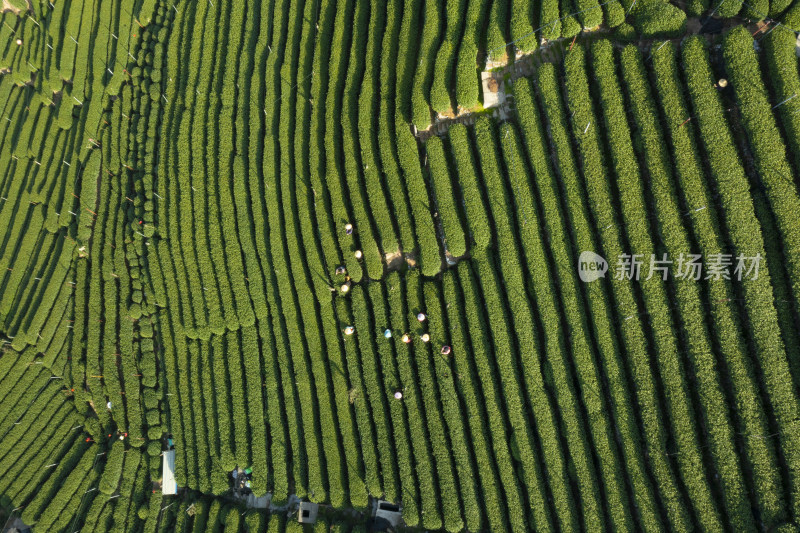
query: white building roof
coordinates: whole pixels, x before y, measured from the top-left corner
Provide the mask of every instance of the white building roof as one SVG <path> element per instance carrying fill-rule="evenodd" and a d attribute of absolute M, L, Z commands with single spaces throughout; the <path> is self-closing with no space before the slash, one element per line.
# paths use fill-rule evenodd
<path fill-rule="evenodd" d="M 175 449 L 163 452 L 162 481 L 161 483 L 163 495 L 173 495 L 177 494 L 177 484 L 174 473 L 175 465 Z"/>

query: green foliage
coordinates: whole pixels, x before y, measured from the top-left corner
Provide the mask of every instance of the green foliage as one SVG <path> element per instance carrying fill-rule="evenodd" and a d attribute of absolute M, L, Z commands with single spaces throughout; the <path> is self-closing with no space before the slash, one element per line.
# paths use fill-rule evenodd
<path fill-rule="evenodd" d="M 718 527 L 720 518 L 715 503 L 709 496 L 710 491 L 703 470 L 703 461 L 700 453 L 696 425 L 691 406 L 684 398 L 688 398 L 688 386 L 683 378 L 684 374 L 682 363 L 678 358 L 668 355 L 678 353 L 674 326 L 667 311 L 668 305 L 665 288 L 657 276 L 641 282 L 645 305 L 648 311 L 651 325 L 656 332 L 664 332 L 656 340 L 664 386 L 672 391 L 668 398 L 675 398 L 666 405 L 673 428 L 677 428 L 679 438 L 676 444 L 681 449 L 680 466 L 693 504 L 697 508 L 702 521 L 710 527 Z M 620 192 L 620 209 L 626 228 L 632 252 L 648 257 L 655 253 L 647 228 L 641 221 L 647 216 L 642 187 L 636 187 L 642 181 L 633 153 L 633 147 L 627 123 L 626 113 L 618 80 L 614 74 L 614 62 L 611 44 L 607 41 L 599 41 L 592 46 L 594 78 L 599 82 L 601 107 L 604 112 L 604 126 L 610 141 L 610 167 L 614 172 Z M 694 345 L 705 336 L 703 331 L 695 331 Z"/>
<path fill-rule="evenodd" d="M 154 13 L 157 6 L 157 0 L 144 0 L 139 10 L 139 17 L 142 24 L 146 24 L 151 21 Z"/>
<path fill-rule="evenodd" d="M 436 283 L 424 283 L 424 302 L 420 302 L 433 319 L 428 322 L 431 337 L 430 346 L 430 357 L 435 372 L 431 377 L 431 382 L 437 384 L 426 392 L 428 398 L 435 389 L 442 406 L 442 415 L 448 431 L 447 440 L 450 444 L 449 452 L 453 459 L 459 482 L 453 491 L 459 493 L 464 511 L 464 522 L 455 512 L 458 506 L 454 506 L 452 510 L 445 509 L 446 521 L 453 527 L 461 528 L 465 526 L 474 532 L 480 529 L 481 518 L 480 507 L 474 481 L 475 475 L 470 458 L 470 446 L 463 421 L 466 415 L 461 411 L 455 386 L 454 377 L 455 368 L 452 364 L 452 346 L 450 354 L 443 354 L 441 348 L 450 344 L 446 333 L 447 322 L 441 302 L 441 292 Z M 456 503 L 454 496 L 450 496 L 451 503 Z M 492 522 L 497 523 L 497 518 L 493 517 Z"/>
<path fill-rule="evenodd" d="M 486 29 L 486 39 L 487 61 L 497 61 L 501 60 L 506 52 L 506 43 L 509 42 L 509 24 L 510 0 L 492 0 L 488 22 Z"/>
<path fill-rule="evenodd" d="M 785 26 L 789 29 L 796 31 L 800 31 L 800 3 L 794 1 L 789 8 L 783 16 L 783 22 Z"/>
<path fill-rule="evenodd" d="M 676 297 L 689 347 L 688 353 L 702 400 L 701 410 L 704 423 L 709 430 L 715 465 L 724 487 L 725 503 L 728 515 L 738 528 L 744 529 L 754 527 L 746 497 L 744 480 L 736 453 L 731 421 L 725 408 L 725 396 L 716 373 L 712 371 L 715 365 L 711 352 L 712 339 L 703 319 L 703 305 L 697 284 L 690 281 L 677 284 Z M 679 257 L 682 250 L 691 249 L 689 239 L 684 227 L 676 194 L 672 186 L 668 159 L 655 108 L 652 104 L 653 98 L 649 90 L 641 56 L 632 46 L 624 50 L 621 64 L 628 92 L 631 96 L 634 120 L 641 136 L 640 140 L 649 171 L 651 188 L 659 218 L 660 234 L 664 237 L 667 253 L 672 257 Z"/>
<path fill-rule="evenodd" d="M 692 0 L 685 6 L 658 0 L 545 0 L 538 4 L 507 0 L 290 2 L 161 2 L 33 2 L 30 16 L 3 15 L 0 91 L 0 380 L 0 495 L 38 529 L 102 531 L 350 530 L 333 519 L 346 509 L 367 510 L 373 497 L 400 503 L 408 527 L 447 531 L 785 529 L 798 511 L 798 333 L 797 229 L 800 116 L 794 33 L 776 26 L 758 48 L 743 26 L 727 33 L 713 62 L 700 36 L 686 39 L 680 68 L 672 43 L 647 43 L 649 52 L 591 37 L 591 46 L 568 40 L 605 22 L 616 41 L 684 36 L 687 15 L 782 17 L 790 28 L 796 11 L 788 1 Z M 612 261 L 622 252 L 763 255 L 758 279 L 711 282 L 607 279 L 583 284 L 574 268 L 581 250 L 593 250 Z M 334 508 L 312 528 L 222 502 L 235 466 L 253 468 L 252 489 L 281 506 L 292 493 Z M 500 123 L 481 110 L 479 75 L 487 59 L 510 62 L 508 116 Z M 174 438 L 179 499 L 151 491 L 161 474 L 162 437 Z M 532 59 L 536 74 L 529 81 L 509 53 L 528 53 L 559 37 L 563 41 Z M 431 126 L 431 112 L 463 116 Z M 732 87 L 713 88 L 722 76 Z"/>
<path fill-rule="evenodd" d="M 418 262 L 424 276 L 433 276 L 440 272 L 442 262 L 439 241 L 437 237 L 430 205 L 429 192 L 419 157 L 417 141 L 410 131 L 401 121 L 399 114 L 396 118 L 397 129 L 396 134 L 397 148 L 400 166 L 404 177 L 411 207 L 419 250 Z"/>
<path fill-rule="evenodd" d="M 597 28 L 603 21 L 603 13 L 598 1 L 594 0 L 575 0 L 574 5 L 575 6 L 578 19 L 584 28 Z"/>
<path fill-rule="evenodd" d="M 557 0 L 542 1 L 538 18 L 541 26 L 545 26 L 541 30 L 541 37 L 545 40 L 553 40 L 561 37 L 561 27 L 562 23 L 560 10 L 562 6 L 567 8 L 567 12 L 563 16 L 570 15 L 569 6 L 569 2 L 562 3 Z M 518 18 L 521 16 L 516 11 L 525 12 L 516 8 L 511 16 Z M 514 26 L 512 25 L 512 35 L 514 35 Z M 529 20 L 535 20 L 531 16 Z M 519 47 L 525 49 L 520 45 L 516 45 Z M 516 2 L 513 6 L 517 6 Z M 514 19 L 512 17 L 512 24 Z"/>
<path fill-rule="evenodd" d="M 438 137 L 432 137 L 424 144 L 430 170 L 430 174 L 436 201 L 438 218 L 442 221 L 445 247 L 450 254 L 456 257 L 463 256 L 466 252 L 466 244 L 458 210 L 456 204 L 452 186 L 449 163 L 445 155 L 443 140 Z"/>
<path fill-rule="evenodd" d="M 457 267 L 461 280 L 459 288 L 459 277 L 451 270 L 444 274 L 444 297 L 447 302 L 447 318 L 450 330 L 451 351 L 459 396 L 464 398 L 466 426 L 462 426 L 470 440 L 477 466 L 478 477 L 468 477 L 459 479 L 473 479 L 486 503 L 488 524 L 495 529 L 502 529 L 507 521 L 514 528 L 523 528 L 527 517 L 520 504 L 521 499 L 518 482 L 511 464 L 511 456 L 496 389 L 497 385 L 491 375 L 488 356 L 490 349 L 484 334 L 485 323 L 474 298 L 474 281 L 467 261 Z M 465 505 L 465 520 L 467 527 L 472 527 L 477 519 Z M 469 504 L 471 489 L 462 480 L 461 488 L 465 504 Z M 503 514 L 501 504 L 504 494 L 508 507 L 508 517 Z M 443 396 L 443 405 L 448 412 L 453 407 L 450 400 Z M 434 327 L 432 338 L 435 343 L 438 328 Z M 497 476 L 492 466 L 496 462 L 499 472 Z M 451 431 L 457 433 L 460 428 L 451 426 Z M 480 390 L 485 391 L 485 396 L 481 399 Z M 458 449 L 454 448 L 455 456 L 459 457 Z M 458 438 L 454 436 L 452 441 L 457 442 Z"/>
<path fill-rule="evenodd" d="M 433 79 L 430 91 L 430 105 L 435 113 L 445 113 L 451 110 L 451 96 L 454 91 L 454 73 L 458 59 L 458 50 L 462 36 L 466 30 L 463 15 L 468 5 L 468 0 L 446 0 L 445 33 L 437 53 L 433 70 Z"/>
<path fill-rule="evenodd" d="M 728 2 L 723 2 L 719 0 L 713 0 L 711 4 L 720 17 L 732 17 L 738 14 L 741 9 L 742 9 L 744 2 L 739 0 L 735 0 Z M 765 9 L 762 13 L 766 12 Z"/>
<path fill-rule="evenodd" d="M 754 482 L 759 486 L 758 497 L 766 522 L 774 522 L 776 515 L 780 516 L 783 504 L 781 495 L 776 491 L 777 485 L 774 451 L 770 443 L 754 436 L 766 431 L 762 401 L 757 396 L 752 366 L 748 359 L 739 317 L 732 304 L 732 288 L 727 284 L 713 284 L 709 285 L 714 311 L 716 335 L 720 342 L 731 377 L 737 404 L 742 407 L 735 413 L 741 427 L 747 428 L 747 454 L 753 469 Z M 722 249 L 719 214 L 711 201 L 711 194 L 703 178 L 694 129 L 681 125 L 690 113 L 682 93 L 674 47 L 666 44 L 653 58 L 660 106 L 666 116 L 672 151 L 675 157 L 675 173 L 689 208 L 696 213 L 691 219 L 694 232 L 704 254 L 710 254 Z M 629 50 L 626 55 L 634 55 Z"/>
<path fill-rule="evenodd" d="M 354 489 L 351 489 L 351 503 L 355 505 L 366 505 L 366 490 L 371 494 L 385 493 L 388 499 L 395 499 L 397 492 L 396 474 L 392 468 L 379 468 L 378 463 L 379 457 L 391 464 L 390 448 L 386 441 L 389 430 L 387 419 L 376 419 L 374 432 L 370 416 L 370 408 L 380 413 L 383 408 L 380 395 L 373 396 L 375 378 L 372 374 L 375 364 L 374 359 L 359 355 L 358 342 L 350 337 L 346 337 L 342 340 L 343 350 L 333 362 L 342 372 L 334 372 L 334 383 L 338 417 L 349 430 L 347 434 L 348 440 L 345 450 L 349 453 L 349 477 Z M 339 298 L 329 304 L 335 308 L 335 320 L 326 321 L 326 336 L 339 336 L 338 324 L 351 324 L 353 320 L 349 307 L 344 299 Z M 360 438 L 360 462 L 356 450 L 356 430 Z M 354 412 L 352 416 L 350 404 Z M 342 369 L 347 368 L 347 373 Z"/>
<path fill-rule="evenodd" d="M 400 245 L 395 228 L 395 217 L 389 206 L 389 199 L 383 185 L 385 175 L 381 159 L 380 130 L 381 82 L 380 78 L 382 33 L 385 28 L 387 3 L 374 1 L 370 15 L 368 33 L 370 37 L 365 57 L 357 120 L 362 126 L 357 128 L 359 132 L 359 142 L 363 167 L 363 186 L 366 190 L 368 211 L 375 223 L 377 243 L 384 254 L 391 253 L 399 249 Z M 371 127 L 363 127 L 367 123 Z M 357 42 L 354 38 L 354 47 Z"/>
<path fill-rule="evenodd" d="M 419 36 L 425 30 L 419 25 L 423 22 L 421 15 L 424 11 L 422 7 L 423 0 L 407 0 L 403 6 L 402 15 L 395 44 L 396 48 L 396 63 L 386 66 L 396 68 L 395 105 L 397 115 L 396 122 L 398 126 L 412 121 L 412 102 L 413 84 L 415 80 L 415 73 L 420 53 L 420 41 Z M 429 28 L 429 38 L 436 40 L 434 36 L 438 35 L 439 29 L 435 24 Z M 438 18 L 438 2 L 434 2 L 430 5 L 435 9 Z M 423 49 L 423 54 L 429 51 Z"/>
<path fill-rule="evenodd" d="M 667 2 L 660 0 L 646 0 L 637 4 L 632 11 L 634 16 L 633 25 L 638 33 L 645 38 L 661 36 L 666 37 L 676 37 L 684 32 L 686 25 L 686 14 L 679 8 Z M 732 0 L 732 5 L 737 0 Z"/>
<path fill-rule="evenodd" d="M 455 101 L 457 108 L 471 109 L 479 104 L 480 79 L 478 75 L 477 57 L 483 35 L 483 25 L 480 21 L 486 21 L 491 2 L 487 0 L 470 0 L 464 17 L 465 31 L 458 53 L 458 58 L 455 73 Z"/>
<path fill-rule="evenodd" d="M 800 117 L 797 113 L 798 102 L 794 102 L 795 97 L 800 91 L 800 80 L 796 58 L 796 34 L 783 27 L 777 27 L 765 38 L 766 62 L 769 70 L 770 78 L 768 84 L 772 92 L 772 100 L 777 108 L 777 112 L 780 117 L 780 122 L 786 132 L 785 139 L 787 147 L 787 152 L 795 174 L 800 173 Z"/>
<path fill-rule="evenodd" d="M 485 250 L 492 245 L 492 233 L 488 217 L 488 209 L 483 198 L 479 182 L 479 170 L 476 158 L 477 154 L 472 148 L 471 140 L 467 128 L 461 125 L 454 125 L 450 130 L 450 144 L 454 161 L 454 176 L 461 189 L 461 196 L 464 201 L 465 217 L 473 242 L 469 249 L 474 253 Z"/>
<path fill-rule="evenodd" d="M 388 465 L 384 459 L 381 460 L 387 474 L 385 482 L 393 481 L 396 475 L 399 482 L 399 490 L 391 486 L 386 488 L 387 493 L 392 493 L 396 499 L 396 494 L 403 494 L 404 507 L 403 514 L 407 523 L 419 523 L 419 499 L 417 483 L 433 483 L 430 477 L 424 470 L 420 470 L 417 475 L 422 481 L 414 480 L 412 453 L 421 449 L 419 443 L 414 443 L 414 436 L 421 437 L 420 432 L 411 433 L 412 424 L 415 429 L 419 430 L 419 421 L 409 420 L 407 424 L 403 418 L 404 406 L 398 403 L 391 395 L 402 383 L 399 373 L 399 360 L 392 351 L 390 342 L 383 337 L 382 333 L 391 323 L 384 306 L 387 296 L 379 285 L 371 283 L 367 294 L 355 292 L 353 302 L 353 315 L 358 328 L 364 333 L 359 337 L 364 370 L 376 374 L 372 377 L 381 388 L 378 397 L 369 399 L 381 404 L 373 403 L 373 413 L 389 413 L 384 416 L 390 416 L 395 446 L 395 457 Z M 372 320 L 359 316 L 359 311 L 371 316 Z M 375 389 L 368 386 L 367 393 L 371 395 Z M 397 274 L 391 274 L 389 279 L 393 281 L 397 278 Z M 425 464 L 430 467 L 428 456 L 424 456 Z M 384 398 L 388 398 L 391 403 L 384 405 Z M 431 500 L 424 500 L 428 505 Z"/>
<path fill-rule="evenodd" d="M 606 24 L 611 28 L 616 28 L 621 26 L 625 21 L 626 16 L 625 9 L 619 1 L 612 0 L 611 2 L 603 6 Z"/>
<path fill-rule="evenodd" d="M 363 32 L 367 28 L 366 19 L 369 13 L 369 6 L 367 2 L 359 2 L 354 17 L 351 54 L 351 58 L 359 58 L 359 61 L 351 61 L 347 73 L 347 81 L 345 85 L 342 114 L 342 125 L 344 156 L 344 170 L 346 189 L 350 194 L 350 203 L 355 225 L 358 230 L 357 241 L 362 252 L 367 274 L 370 278 L 379 279 L 383 273 L 382 255 L 373 233 L 373 224 L 369 211 L 369 201 L 366 194 L 366 169 L 370 164 L 360 158 L 358 142 L 359 138 L 355 132 L 359 130 L 358 97 L 358 87 L 364 72 L 364 64 L 365 48 L 367 39 Z M 373 178 L 378 169 L 374 167 Z M 373 191 L 373 197 L 379 195 Z"/>
<path fill-rule="evenodd" d="M 116 440 L 112 445 L 107 457 L 105 465 L 99 486 L 99 491 L 107 495 L 113 495 L 116 491 L 122 474 L 126 451 L 124 443 Z"/>
<path fill-rule="evenodd" d="M 572 134 L 576 140 L 583 163 L 583 172 L 586 185 L 586 202 L 594 217 L 596 227 L 604 228 L 600 233 L 601 249 L 593 242 L 588 250 L 604 250 L 606 256 L 616 257 L 623 252 L 620 236 L 615 227 L 616 216 L 610 204 L 605 170 L 601 152 L 599 135 L 600 127 L 597 123 L 590 98 L 583 47 L 579 46 L 565 58 L 565 81 L 568 105 L 572 113 Z M 644 434 L 649 446 L 660 451 L 650 453 L 658 486 L 668 494 L 665 504 L 670 522 L 681 524 L 688 520 L 685 507 L 675 486 L 675 481 L 666 458 L 666 438 L 658 402 L 653 389 L 653 374 L 646 356 L 647 352 L 645 335 L 642 323 L 635 316 L 623 322 L 622 338 L 629 354 L 637 354 L 630 362 L 637 389 L 644 392 L 638 395 L 639 410 L 644 426 Z M 618 305 L 625 309 L 634 309 L 636 305 L 632 288 L 625 280 L 615 280 L 611 284 Z"/>
<path fill-rule="evenodd" d="M 723 47 L 726 64 L 741 112 L 742 123 L 750 143 L 755 166 L 765 189 L 780 232 L 795 301 L 800 302 L 800 232 L 793 214 L 800 210 L 800 199 L 796 188 L 787 182 L 787 176 L 792 176 L 792 169 L 788 162 L 786 147 L 780 134 L 764 84 L 761 77 L 753 39 L 743 27 L 732 29 L 726 36 Z"/>
<path fill-rule="evenodd" d="M 545 452 L 555 501 L 559 508 L 559 518 L 567 523 L 577 517 L 571 510 L 570 499 L 566 492 L 565 464 L 557 442 L 553 417 L 544 389 L 536 384 L 543 383 L 540 365 L 533 363 L 538 360 L 538 345 L 530 302 L 523 296 L 526 291 L 511 214 L 506 207 L 510 200 L 502 177 L 500 156 L 493 127 L 487 119 L 481 118 L 476 123 L 477 144 L 493 147 L 480 155 L 483 182 L 497 229 L 498 243 L 498 256 L 497 267 L 483 254 L 476 254 L 480 280 L 490 313 L 489 321 L 494 341 L 494 348 L 504 385 L 507 408 L 523 467 L 524 483 L 528 487 L 529 505 L 534 514 L 534 522 L 541 528 L 547 528 L 552 518 L 545 503 L 544 478 L 535 458 L 532 445 L 534 437 L 531 427 L 523 422 L 526 415 L 526 405 L 531 405 Z M 584 494 L 587 515 L 593 510 L 595 494 Z M 496 290 L 501 280 L 508 287 L 507 300 Z M 513 343 L 509 335 L 512 330 L 518 332 L 518 344 Z M 512 385 L 518 372 L 523 378 L 520 383 Z"/>
<path fill-rule="evenodd" d="M 398 42 L 402 21 L 399 10 L 394 9 L 395 3 L 386 3 L 386 27 L 382 41 L 380 65 L 380 119 L 378 129 L 378 140 L 385 179 L 385 186 L 388 191 L 388 205 L 391 209 L 397 226 L 401 249 L 408 253 L 417 247 L 417 239 L 411 217 L 411 209 L 403 183 L 397 151 L 395 123 L 395 108 L 397 72 Z"/>
<path fill-rule="evenodd" d="M 412 104 L 411 122 L 419 129 L 427 129 L 431 124 L 431 113 L 429 104 L 431 100 L 431 88 L 434 76 L 434 69 L 437 63 L 437 53 L 442 32 L 444 13 L 442 13 L 444 2 L 433 0 L 425 0 L 419 52 L 420 59 L 417 63 L 412 90 L 411 106 Z"/>

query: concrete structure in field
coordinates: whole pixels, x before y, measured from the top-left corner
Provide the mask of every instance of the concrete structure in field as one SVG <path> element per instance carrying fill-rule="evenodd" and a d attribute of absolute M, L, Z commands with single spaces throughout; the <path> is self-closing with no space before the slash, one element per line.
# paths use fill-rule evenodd
<path fill-rule="evenodd" d="M 0 533 L 31 533 L 31 528 L 25 524 L 19 517 L 15 517 L 7 524 L 5 529 L 0 530 Z"/>
<path fill-rule="evenodd" d="M 495 116 L 501 120 L 506 120 L 508 115 L 507 111 L 505 90 L 504 71 L 501 70 L 497 71 L 482 71 L 481 78 L 483 93 L 483 107 L 487 109 L 496 107 Z"/>
<path fill-rule="evenodd" d="M 305 524 L 312 524 L 316 523 L 319 508 L 318 504 L 311 502 L 307 502 L 303 501 L 305 502 L 300 502 L 298 510 L 298 522 Z"/>
<path fill-rule="evenodd" d="M 373 527 L 373 531 L 384 531 L 397 528 L 402 523 L 402 508 L 398 505 L 388 501 L 382 500 L 374 500 L 372 505 Z"/>
<path fill-rule="evenodd" d="M 175 469 L 175 451 L 173 448 L 162 453 L 163 460 L 162 463 L 162 481 L 161 483 L 163 495 L 173 495 L 177 494 L 177 484 L 174 473 Z"/>
<path fill-rule="evenodd" d="M 271 501 L 271 495 L 267 495 L 259 497 L 256 497 L 254 493 L 250 492 L 246 497 L 245 503 L 248 508 L 263 509 L 269 508 Z"/>

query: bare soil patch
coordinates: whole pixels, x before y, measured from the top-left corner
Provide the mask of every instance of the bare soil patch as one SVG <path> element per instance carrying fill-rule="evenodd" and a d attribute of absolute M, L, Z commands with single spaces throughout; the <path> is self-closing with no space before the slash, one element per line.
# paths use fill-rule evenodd
<path fill-rule="evenodd" d="M 19 15 L 22 10 L 18 8 L 11 4 L 9 0 L 2 0 L 2 8 L 0 11 L 5 12 L 11 12 L 15 14 L 15 15 Z M 26 0 L 27 7 L 27 11 L 32 11 L 30 0 Z"/>
<path fill-rule="evenodd" d="M 398 251 L 386 254 L 385 259 L 387 266 L 388 270 L 391 271 L 400 270 L 402 267 L 403 259 L 402 252 L 398 250 Z"/>

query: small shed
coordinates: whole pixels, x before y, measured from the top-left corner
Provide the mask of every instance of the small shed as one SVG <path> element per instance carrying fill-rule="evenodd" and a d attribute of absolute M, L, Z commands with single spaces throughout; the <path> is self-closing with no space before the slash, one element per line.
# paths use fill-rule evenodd
<path fill-rule="evenodd" d="M 300 502 L 298 512 L 298 522 L 305 524 L 312 524 L 316 523 L 319 508 L 318 504 L 311 502 Z"/>
<path fill-rule="evenodd" d="M 162 453 L 163 460 L 162 463 L 162 495 L 173 495 L 177 494 L 177 484 L 174 473 L 175 467 L 175 451 L 173 448 Z"/>
<path fill-rule="evenodd" d="M 8 529 L 0 530 L 6 533 L 31 533 L 31 528 L 25 524 L 19 517 L 14 517 L 16 518 L 10 519 L 10 524 L 7 523 Z"/>
<path fill-rule="evenodd" d="M 379 531 L 391 528 L 393 529 L 398 527 L 402 520 L 402 508 L 397 504 L 383 500 L 376 500 L 373 504 L 373 517 L 375 530 Z"/>

